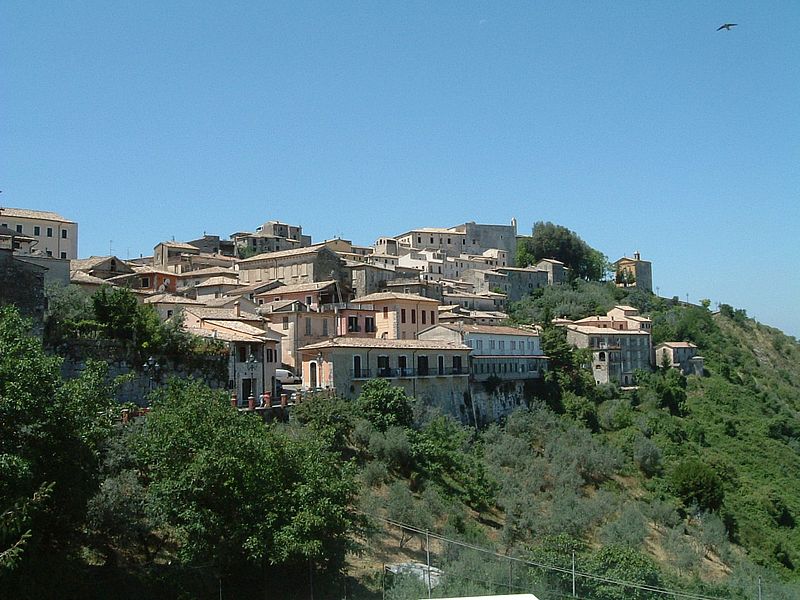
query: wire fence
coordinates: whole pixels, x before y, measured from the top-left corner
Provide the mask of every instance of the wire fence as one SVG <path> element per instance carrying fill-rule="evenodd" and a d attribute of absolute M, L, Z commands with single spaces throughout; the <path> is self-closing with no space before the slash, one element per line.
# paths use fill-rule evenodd
<path fill-rule="evenodd" d="M 393 600 L 449 597 L 461 595 L 531 593 L 541 600 L 572 598 L 587 600 L 606 598 L 645 600 L 679 599 L 684 600 L 728 600 L 745 597 L 763 600 L 760 578 L 753 582 L 752 595 L 721 596 L 671 588 L 640 581 L 631 581 L 581 569 L 573 554 L 570 566 L 551 564 L 524 557 L 503 554 L 479 544 L 461 540 L 373 514 L 364 515 L 381 525 L 366 549 L 375 559 L 379 554 L 384 563 L 382 587 L 384 600 Z M 783 598 L 783 594 L 776 594 L 770 598 Z"/>

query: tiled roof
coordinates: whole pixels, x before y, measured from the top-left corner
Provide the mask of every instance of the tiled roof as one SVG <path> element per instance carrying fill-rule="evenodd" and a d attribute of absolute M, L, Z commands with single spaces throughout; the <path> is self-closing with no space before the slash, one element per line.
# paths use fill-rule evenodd
<path fill-rule="evenodd" d="M 207 279 L 194 286 L 196 288 L 217 286 L 221 285 L 236 286 L 240 286 L 244 287 L 244 284 L 239 284 L 238 281 L 234 280 L 229 277 L 225 276 L 215 276 Z"/>
<path fill-rule="evenodd" d="M 677 342 L 663 342 L 656 347 L 664 346 L 672 348 L 697 348 L 697 346 L 690 342 L 679 341 Z"/>
<path fill-rule="evenodd" d="M 210 319 L 204 322 L 209 326 L 222 328 L 257 337 L 269 337 L 272 339 L 280 339 L 280 336 L 269 330 L 261 329 L 241 321 L 231 320 L 220 320 Z"/>
<path fill-rule="evenodd" d="M 114 285 L 106 280 L 90 275 L 83 271 L 70 271 L 70 282 L 76 284 L 84 284 L 107 285 Z"/>
<path fill-rule="evenodd" d="M 187 304 L 202 305 L 203 303 L 197 300 L 173 294 L 165 293 L 161 293 L 146 297 L 144 303 L 150 304 L 155 303 Z"/>
<path fill-rule="evenodd" d="M 236 290 L 235 293 L 237 295 L 242 295 L 252 293 L 259 293 L 263 289 L 265 290 L 274 288 L 280 285 L 280 280 L 272 280 L 265 282 L 258 282 L 250 284 Z"/>
<path fill-rule="evenodd" d="M 206 338 L 215 339 L 226 342 L 236 342 L 259 343 L 263 343 L 263 338 L 228 330 L 209 329 L 193 327 L 184 327 L 184 330 L 194 335 Z"/>
<path fill-rule="evenodd" d="M 173 241 L 163 241 L 157 245 L 163 245 L 169 247 L 190 250 L 194 250 L 199 252 L 199 249 L 195 246 L 186 243 Z"/>
<path fill-rule="evenodd" d="M 309 254 L 316 253 L 327 247 L 323 244 L 315 244 L 315 245 L 294 249 L 276 252 L 264 253 L 245 259 L 238 261 L 238 264 L 246 264 L 263 260 L 282 258 L 294 256 L 299 256 L 305 254 Z"/>
<path fill-rule="evenodd" d="M 379 292 L 356 298 L 352 301 L 359 303 L 367 303 L 394 300 L 403 300 L 419 302 L 429 302 L 439 304 L 439 301 L 435 299 L 417 295 L 391 292 Z"/>
<path fill-rule="evenodd" d="M 478 333 L 495 335 L 538 336 L 538 332 L 526 329 L 497 325 L 499 326 L 485 325 L 462 325 L 460 326 L 448 324 L 440 326 L 453 331 L 462 331 L 466 333 Z"/>
<path fill-rule="evenodd" d="M 112 258 L 117 258 L 114 256 L 93 256 L 83 259 L 70 259 L 70 271 L 86 271 L 90 270 L 103 262 Z M 124 264 L 121 260 L 117 259 L 119 263 Z"/>
<path fill-rule="evenodd" d="M 277 295 L 289 293 L 298 293 L 310 291 L 318 291 L 334 285 L 337 283 L 332 280 L 328 281 L 318 282 L 299 284 L 285 285 L 269 290 L 263 293 L 270 295 Z"/>
<path fill-rule="evenodd" d="M 254 314 L 244 311 L 240 311 L 240 316 L 236 316 L 235 308 L 211 308 L 198 306 L 196 307 L 192 306 L 186 310 L 200 319 L 207 320 L 207 319 L 224 320 L 238 320 L 261 321 L 260 317 Z"/>
<path fill-rule="evenodd" d="M 646 330 L 636 329 L 630 329 L 622 330 L 574 324 L 569 322 L 566 327 L 571 330 L 586 334 L 607 335 L 650 335 L 650 332 Z"/>
<path fill-rule="evenodd" d="M 470 347 L 462 344 L 450 341 L 386 339 L 370 338 L 338 337 L 303 347 L 299 351 L 305 351 L 329 348 L 384 348 L 389 349 L 393 348 L 411 350 L 415 349 L 424 350 L 456 350 L 471 351 Z"/>
<path fill-rule="evenodd" d="M 2 216 L 48 220 L 57 221 L 67 223 L 76 223 L 66 219 L 57 213 L 48 211 L 41 211 L 25 209 L 2 207 L 0 210 L 0 215 Z"/>
<path fill-rule="evenodd" d="M 238 272 L 230 268 L 218 266 L 215 266 L 191 271 L 185 271 L 176 275 L 177 278 L 184 279 L 208 275 L 217 275 L 235 278 L 238 278 Z"/>

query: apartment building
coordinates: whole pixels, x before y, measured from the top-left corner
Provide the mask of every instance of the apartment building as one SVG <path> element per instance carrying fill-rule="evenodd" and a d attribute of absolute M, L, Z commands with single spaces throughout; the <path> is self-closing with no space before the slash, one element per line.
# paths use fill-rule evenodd
<path fill-rule="evenodd" d="M 34 242 L 29 245 L 29 253 L 37 253 L 56 258 L 73 260 L 78 258 L 78 224 L 65 218 L 54 212 L 15 208 L 4 207 L 0 209 L 0 227 L 7 228 L 16 233 L 32 238 Z"/>

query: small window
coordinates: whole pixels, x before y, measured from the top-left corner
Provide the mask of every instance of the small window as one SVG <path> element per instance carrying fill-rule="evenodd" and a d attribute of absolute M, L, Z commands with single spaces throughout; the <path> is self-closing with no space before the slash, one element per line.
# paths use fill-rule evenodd
<path fill-rule="evenodd" d="M 53 229 L 50 227 L 48 227 L 47 230 L 47 237 L 53 237 Z"/>
<path fill-rule="evenodd" d="M 388 318 L 388 307 L 384 306 L 383 309 L 383 317 L 384 319 Z"/>
<path fill-rule="evenodd" d="M 406 323 L 406 309 L 401 309 L 401 323 Z"/>
<path fill-rule="evenodd" d="M 412 309 L 411 312 L 411 322 L 412 324 L 416 324 L 416 309 Z"/>
<path fill-rule="evenodd" d="M 167 309 L 166 314 L 167 319 L 171 318 L 173 315 L 173 310 L 168 310 Z"/>
<path fill-rule="evenodd" d="M 289 320 L 288 316 L 284 316 L 282 320 L 282 329 L 284 330 L 288 330 L 289 328 Z"/>
<path fill-rule="evenodd" d="M 65 252 L 61 252 L 60 254 L 60 258 L 62 259 L 66 259 L 67 257 L 67 253 Z"/>
<path fill-rule="evenodd" d="M 312 335 L 312 323 L 311 319 L 307 317 L 306 319 L 305 317 L 305 333 L 308 337 Z"/>
<path fill-rule="evenodd" d="M 16 232 L 19 233 L 23 233 L 23 225 L 19 224 L 17 225 L 16 226 Z"/>
<path fill-rule="evenodd" d="M 141 280 L 141 286 L 142 288 L 146 288 L 150 287 L 150 278 L 148 277 L 142 277 Z"/>
<path fill-rule="evenodd" d="M 421 313 L 421 321 L 424 326 L 426 323 L 426 311 L 422 310 Z"/>
<path fill-rule="evenodd" d="M 328 322 L 327 318 L 322 321 L 322 335 L 326 337 L 329 335 Z"/>
<path fill-rule="evenodd" d="M 61 235 L 62 239 L 67 239 L 67 231 L 68 230 L 64 229 L 62 230 L 61 231 Z"/>

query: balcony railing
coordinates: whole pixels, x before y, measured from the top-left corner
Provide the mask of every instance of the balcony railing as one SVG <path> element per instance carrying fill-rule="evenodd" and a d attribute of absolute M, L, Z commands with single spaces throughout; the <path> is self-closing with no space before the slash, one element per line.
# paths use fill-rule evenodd
<path fill-rule="evenodd" d="M 470 371 L 465 367 L 448 367 L 441 369 L 436 368 L 418 369 L 417 368 L 378 368 L 375 372 L 375 376 L 379 378 L 404 378 L 427 377 L 433 377 L 459 375 L 468 375 Z M 350 373 L 354 379 L 365 379 L 372 378 L 372 370 L 368 369 L 352 370 L 351 368 Z"/>

